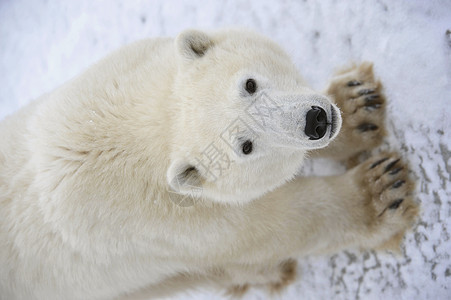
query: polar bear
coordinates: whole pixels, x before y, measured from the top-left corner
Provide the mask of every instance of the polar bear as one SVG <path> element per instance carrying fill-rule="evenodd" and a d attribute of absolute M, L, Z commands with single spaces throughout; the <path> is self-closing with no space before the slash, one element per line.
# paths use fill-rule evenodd
<path fill-rule="evenodd" d="M 175 39 L 160 38 L 141 41 L 120 49 L 61 87 L 37 100 L 0 123 L 0 292 L 1 299 L 109 299 L 156 296 L 204 281 L 236 293 L 243 292 L 250 284 L 278 289 L 294 279 L 296 258 L 308 254 L 329 253 L 352 247 L 367 249 L 395 247 L 414 221 L 419 209 L 412 196 L 414 183 L 408 176 L 408 169 L 397 153 L 385 153 L 368 159 L 339 176 L 299 178 L 295 176 L 308 154 L 345 160 L 380 144 L 384 136 L 385 101 L 381 85 L 374 77 L 371 64 L 365 63 L 343 71 L 335 77 L 324 94 L 308 87 L 287 55 L 271 41 L 253 32 L 234 30 L 211 32 L 186 30 Z"/>

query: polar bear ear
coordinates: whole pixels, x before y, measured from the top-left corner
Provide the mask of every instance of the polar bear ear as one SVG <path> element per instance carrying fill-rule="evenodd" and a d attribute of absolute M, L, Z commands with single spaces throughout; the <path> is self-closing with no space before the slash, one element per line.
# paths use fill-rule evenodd
<path fill-rule="evenodd" d="M 179 53 L 182 57 L 189 59 L 195 59 L 204 56 L 205 54 L 214 44 L 210 37 L 205 33 L 200 31 L 194 30 L 186 30 L 178 35 L 176 39 L 176 46 Z"/>
<path fill-rule="evenodd" d="M 202 178 L 197 168 L 185 162 L 181 161 L 173 161 L 167 171 L 167 180 L 169 185 L 172 190 L 178 193 L 185 194 L 192 194 L 194 189 L 200 189 L 202 185 Z"/>

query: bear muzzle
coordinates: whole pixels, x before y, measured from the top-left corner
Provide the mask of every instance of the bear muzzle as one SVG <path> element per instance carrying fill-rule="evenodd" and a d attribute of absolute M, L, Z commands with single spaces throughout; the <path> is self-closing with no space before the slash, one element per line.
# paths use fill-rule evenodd
<path fill-rule="evenodd" d="M 252 126 L 253 131 L 258 138 L 264 140 L 267 145 L 273 145 L 279 147 L 286 147 L 307 150 L 325 147 L 332 140 L 336 137 L 341 127 L 341 118 L 339 109 L 328 97 L 314 93 L 286 93 L 278 91 L 265 91 L 265 93 L 260 94 L 247 110 L 248 114 L 252 118 L 248 124 L 254 124 L 259 126 Z"/>
<path fill-rule="evenodd" d="M 329 137 L 332 137 L 334 135 L 336 128 L 336 122 L 337 114 L 332 105 L 330 108 L 330 115 L 328 118 L 326 111 L 322 108 L 318 106 L 312 106 L 310 110 L 306 113 L 305 134 L 312 140 L 317 140 L 323 138 L 325 135 L 329 126 L 331 127 Z"/>

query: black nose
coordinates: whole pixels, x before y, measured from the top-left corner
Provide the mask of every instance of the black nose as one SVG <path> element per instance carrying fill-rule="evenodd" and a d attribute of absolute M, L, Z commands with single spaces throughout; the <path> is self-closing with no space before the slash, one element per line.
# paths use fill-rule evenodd
<path fill-rule="evenodd" d="M 327 130 L 327 115 L 325 111 L 321 108 L 317 106 L 312 106 L 312 109 L 307 112 L 306 119 L 305 134 L 312 140 L 317 140 L 323 137 Z"/>

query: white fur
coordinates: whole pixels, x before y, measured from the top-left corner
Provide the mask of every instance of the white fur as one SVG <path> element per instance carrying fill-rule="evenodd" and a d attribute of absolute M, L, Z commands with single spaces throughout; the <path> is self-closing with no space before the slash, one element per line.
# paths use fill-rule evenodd
<path fill-rule="evenodd" d="M 252 32 L 224 31 L 209 34 L 188 30 L 175 39 L 156 39 L 141 41 L 117 51 L 95 65 L 83 74 L 6 119 L 0 123 L 0 282 L 1 299 L 110 299 L 142 288 L 183 272 L 200 273 L 219 266 L 275 260 L 300 253 L 313 242 L 307 238 L 294 241 L 291 235 L 298 225 L 285 223 L 289 218 L 298 219 L 298 208 L 294 209 L 282 190 L 280 200 L 275 196 L 257 199 L 292 179 L 301 164 L 307 150 L 325 147 L 334 136 L 311 142 L 304 132 L 306 112 L 314 105 L 321 106 L 330 114 L 334 107 L 328 98 L 309 89 L 283 51 L 270 41 Z M 210 143 L 231 160 L 228 168 L 216 177 L 199 167 L 198 160 Z M 244 130 L 242 140 L 252 139 L 254 151 L 248 155 L 241 154 L 241 143 L 227 144 L 220 136 L 236 119 Z M 264 94 L 281 110 L 262 125 L 246 111 L 253 102 L 257 105 Z M 192 207 L 178 207 L 169 198 L 170 190 L 189 195 L 193 185 L 202 191 Z M 247 78 L 254 78 L 259 86 L 256 94 L 247 96 L 244 85 Z M 182 173 L 188 166 L 196 166 L 194 177 L 185 182 Z M 302 231 L 308 234 L 310 220 L 306 217 Z M 308 185 L 305 191 L 314 193 L 315 185 Z M 173 183 L 179 175 L 181 182 Z M 338 130 L 342 120 L 338 117 Z"/>

